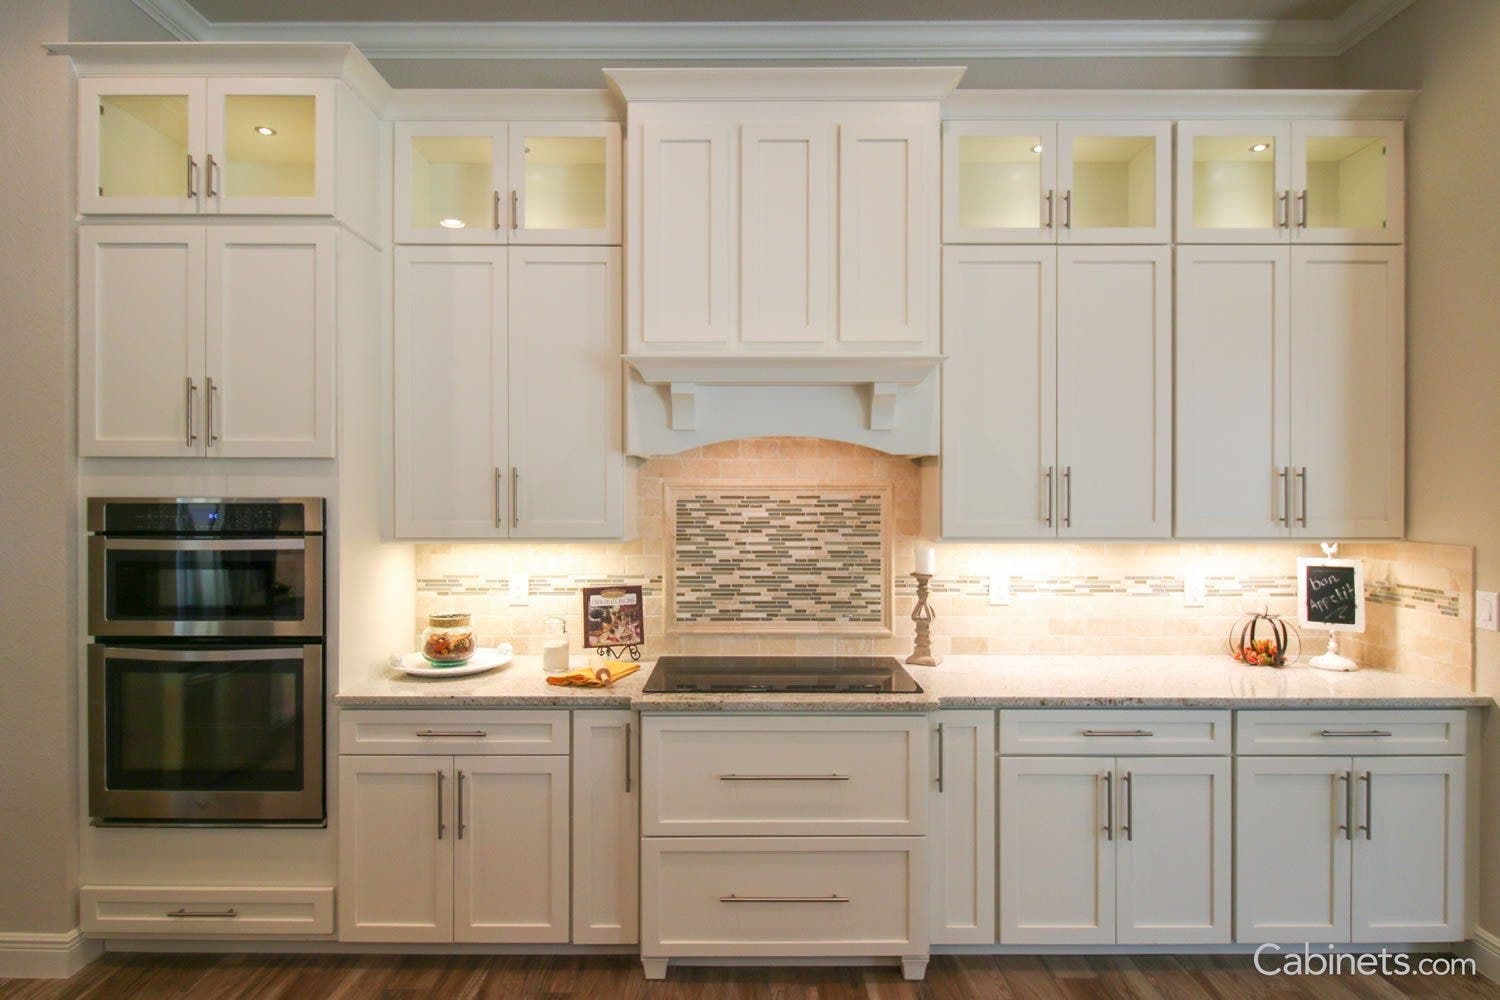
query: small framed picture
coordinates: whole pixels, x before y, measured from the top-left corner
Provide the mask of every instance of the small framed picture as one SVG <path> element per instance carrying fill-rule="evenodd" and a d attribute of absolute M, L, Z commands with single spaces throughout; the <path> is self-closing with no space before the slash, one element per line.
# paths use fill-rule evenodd
<path fill-rule="evenodd" d="M 1297 585 L 1297 604 L 1299 624 L 1304 627 L 1334 631 L 1364 632 L 1365 626 L 1365 603 L 1362 560 L 1300 558 L 1298 562 Z"/>
<path fill-rule="evenodd" d="M 594 649 L 640 646 L 645 640 L 642 586 L 621 586 L 583 587 L 584 647 Z"/>

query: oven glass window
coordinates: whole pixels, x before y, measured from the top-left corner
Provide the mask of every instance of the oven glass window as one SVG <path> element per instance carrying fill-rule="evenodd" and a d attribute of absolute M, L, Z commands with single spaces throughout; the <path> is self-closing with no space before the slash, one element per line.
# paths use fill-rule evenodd
<path fill-rule="evenodd" d="M 173 549 L 108 549 L 107 554 L 107 618 L 117 621 L 141 620 L 204 621 L 270 620 L 300 621 L 305 618 L 305 551 L 298 549 L 171 550 Z"/>
<path fill-rule="evenodd" d="M 219 660 L 189 663 L 151 661 L 111 655 L 105 666 L 106 785 L 115 790 L 187 790 L 294 791 L 303 788 L 303 716 L 308 709 L 303 689 L 304 662 L 299 650 L 283 659 L 243 661 Z"/>

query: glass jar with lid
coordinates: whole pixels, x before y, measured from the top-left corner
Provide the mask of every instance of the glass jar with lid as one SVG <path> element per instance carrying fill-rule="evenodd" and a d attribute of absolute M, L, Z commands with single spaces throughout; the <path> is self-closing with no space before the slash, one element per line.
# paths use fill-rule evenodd
<path fill-rule="evenodd" d="M 422 631 L 421 642 L 422 654 L 433 666 L 455 666 L 468 661 L 473 655 L 477 646 L 470 613 L 442 613 L 429 615 L 427 627 Z"/>

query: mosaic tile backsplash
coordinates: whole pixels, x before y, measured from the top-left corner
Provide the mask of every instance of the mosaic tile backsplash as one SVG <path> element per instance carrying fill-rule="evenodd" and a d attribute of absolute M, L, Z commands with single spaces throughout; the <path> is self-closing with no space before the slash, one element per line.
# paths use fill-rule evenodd
<path fill-rule="evenodd" d="M 907 655 L 911 648 L 912 559 L 920 524 L 919 466 L 908 460 L 841 443 L 797 437 L 726 442 L 642 464 L 638 479 L 638 534 L 627 542 L 573 543 L 422 544 L 416 546 L 417 603 L 413 637 L 429 612 L 452 609 L 472 612 L 482 642 L 513 641 L 521 652 L 538 652 L 547 616 L 562 616 L 579 652 L 582 617 L 578 588 L 617 582 L 644 587 L 648 657 L 674 652 L 827 655 L 837 653 Z M 938 545 L 934 597 L 933 647 L 941 655 L 957 653 L 1030 654 L 1223 654 L 1231 625 L 1244 613 L 1263 609 L 1293 617 L 1296 558 L 1321 555 L 1315 543 L 945 543 Z M 794 484 L 837 497 L 874 484 L 889 489 L 888 519 L 891 635 L 789 634 L 784 631 L 745 632 L 746 623 L 733 623 L 728 633 L 686 630 L 667 617 L 668 485 L 712 488 L 727 493 L 759 483 L 763 489 Z M 1367 667 L 1385 668 L 1470 687 L 1473 667 L 1472 548 L 1403 542 L 1346 544 L 1340 555 L 1365 560 L 1367 631 L 1340 637 L 1343 649 Z M 1188 572 L 1206 578 L 1205 607 L 1184 607 L 1183 578 Z M 1010 577 L 1010 603 L 991 606 L 988 585 L 993 573 Z M 529 575 L 526 603 L 512 606 L 507 593 L 511 574 Z M 1304 659 L 1322 650 L 1326 633 L 1303 632 Z"/>

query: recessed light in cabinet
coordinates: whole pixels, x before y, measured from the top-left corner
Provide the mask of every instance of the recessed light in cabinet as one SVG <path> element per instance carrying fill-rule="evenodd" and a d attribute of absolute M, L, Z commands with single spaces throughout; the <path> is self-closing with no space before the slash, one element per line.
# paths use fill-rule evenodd
<path fill-rule="evenodd" d="M 264 125 L 254 126 L 254 131 L 263 136 L 272 136 L 276 134 L 276 130 L 274 128 Z"/>
<path fill-rule="evenodd" d="M 465 221 L 455 218 L 443 218 L 439 223 L 442 227 L 450 229 L 460 229 L 465 228 Z"/>
<path fill-rule="evenodd" d="M 1259 153 L 1267 151 L 1270 147 L 1268 143 L 1261 142 L 1253 144 L 1250 148 L 1251 152 Z"/>

